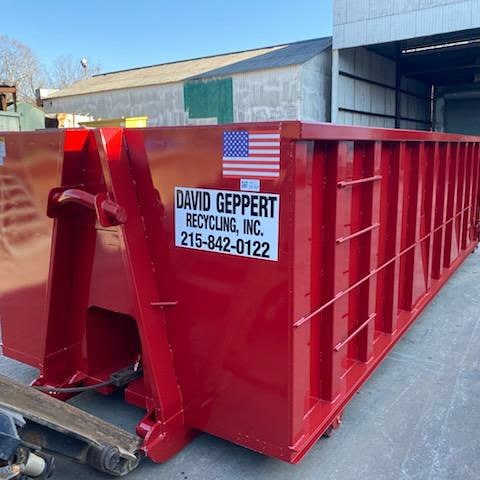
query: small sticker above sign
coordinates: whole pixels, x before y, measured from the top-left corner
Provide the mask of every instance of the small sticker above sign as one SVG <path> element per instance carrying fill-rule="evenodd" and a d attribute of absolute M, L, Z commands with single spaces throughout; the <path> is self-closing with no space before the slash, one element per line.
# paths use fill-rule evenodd
<path fill-rule="evenodd" d="M 5 139 L 4 137 L 0 137 L 0 166 L 4 165 L 4 161 L 6 156 L 6 144 Z"/>
<path fill-rule="evenodd" d="M 256 179 L 241 179 L 240 182 L 240 190 L 243 191 L 248 191 L 259 192 L 260 190 L 260 180 Z"/>
<path fill-rule="evenodd" d="M 175 245 L 179 247 L 273 261 L 278 261 L 279 223 L 279 209 L 280 198 L 278 194 L 256 193 L 233 191 L 175 187 Z"/>

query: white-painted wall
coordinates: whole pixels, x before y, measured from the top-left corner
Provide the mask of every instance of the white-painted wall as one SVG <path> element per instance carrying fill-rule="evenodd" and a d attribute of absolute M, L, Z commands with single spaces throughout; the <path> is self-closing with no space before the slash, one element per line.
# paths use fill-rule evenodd
<path fill-rule="evenodd" d="M 300 66 L 291 66 L 283 68 L 251 72 L 233 75 L 233 90 L 234 122 L 249 122 L 271 120 L 285 120 L 298 118 L 299 112 L 299 88 Z"/>
<path fill-rule="evenodd" d="M 330 121 L 331 84 L 331 50 L 328 49 L 301 65 L 266 71 L 251 72 L 233 76 L 234 108 L 234 121 L 239 122 L 278 120 Z"/>
<path fill-rule="evenodd" d="M 344 48 L 388 42 L 480 27 L 480 0 L 334 0 L 334 17 L 333 44 L 334 48 Z"/>
<path fill-rule="evenodd" d="M 62 97 L 44 100 L 44 109 L 46 113 L 70 113 L 92 115 L 95 119 L 100 119 L 139 116 L 148 116 L 148 125 L 162 125 L 166 126 L 183 125 L 187 123 L 187 118 L 185 113 L 183 97 L 183 85 L 179 83 L 165 85 L 141 87 L 88 94 L 69 97 Z"/>
<path fill-rule="evenodd" d="M 332 50 L 328 49 L 302 65 L 300 71 L 300 109 L 299 118 L 305 121 L 330 121 L 332 73 Z"/>

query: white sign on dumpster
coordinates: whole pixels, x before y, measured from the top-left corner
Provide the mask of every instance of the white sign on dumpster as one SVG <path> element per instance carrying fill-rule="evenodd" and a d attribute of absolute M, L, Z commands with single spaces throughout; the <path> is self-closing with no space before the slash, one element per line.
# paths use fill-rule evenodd
<path fill-rule="evenodd" d="M 244 192 L 180 187 L 175 187 L 175 245 L 179 247 L 213 252 L 273 261 L 278 261 L 279 215 L 280 198 L 278 194 Z"/>

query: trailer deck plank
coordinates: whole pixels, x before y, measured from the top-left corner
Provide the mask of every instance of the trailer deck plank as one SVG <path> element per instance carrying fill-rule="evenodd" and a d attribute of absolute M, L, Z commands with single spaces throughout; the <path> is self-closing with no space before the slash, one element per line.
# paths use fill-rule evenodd
<path fill-rule="evenodd" d="M 0 407 L 16 412 L 35 422 L 63 433 L 69 434 L 92 445 L 99 446 L 116 446 L 120 449 L 133 455 L 139 450 L 141 442 L 138 437 L 116 426 L 65 402 L 56 399 L 31 387 L 24 385 L 0 374 Z"/>

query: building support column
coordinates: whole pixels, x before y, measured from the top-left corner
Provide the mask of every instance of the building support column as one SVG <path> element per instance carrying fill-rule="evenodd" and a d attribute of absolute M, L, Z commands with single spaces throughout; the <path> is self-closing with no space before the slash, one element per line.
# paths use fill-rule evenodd
<path fill-rule="evenodd" d="M 395 128 L 399 129 L 401 125 L 400 126 L 401 114 L 401 87 L 402 73 L 400 63 L 400 57 L 401 53 L 398 45 L 397 50 L 395 66 Z"/>
<path fill-rule="evenodd" d="M 331 96 L 331 123 L 337 123 L 338 119 L 338 112 L 339 106 L 338 102 L 339 82 L 339 49 L 332 49 L 332 73 Z"/>

